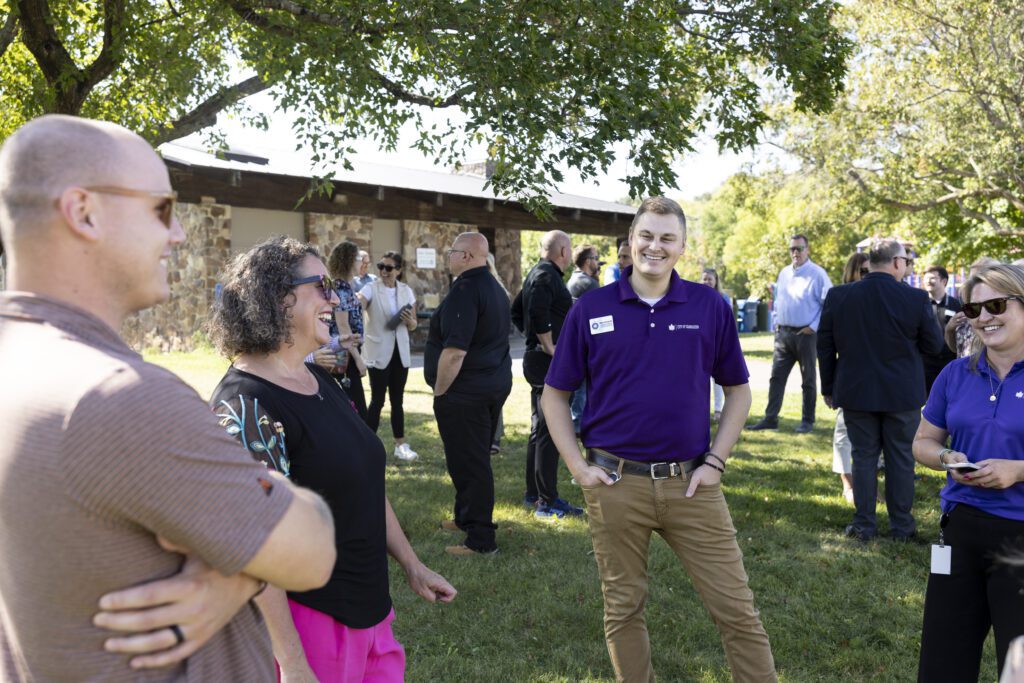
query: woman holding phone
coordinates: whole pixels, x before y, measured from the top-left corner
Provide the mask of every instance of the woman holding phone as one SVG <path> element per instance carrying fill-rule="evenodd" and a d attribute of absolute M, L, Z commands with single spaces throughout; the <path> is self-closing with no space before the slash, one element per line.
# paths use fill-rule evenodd
<path fill-rule="evenodd" d="M 947 483 L 942 492 L 941 545 L 950 550 L 936 549 L 927 586 L 918 681 L 977 682 L 983 645 L 989 630 L 994 629 L 998 666 L 1004 662 L 1010 642 L 1024 633 L 1024 569 L 999 560 L 1007 551 L 1024 543 L 1024 342 L 1024 268 L 1000 264 L 977 270 L 964 284 L 963 312 L 979 345 L 970 356 L 953 361 L 942 370 L 932 387 L 913 446 L 915 459 L 927 467 L 947 470 Z"/>
<path fill-rule="evenodd" d="M 386 394 L 390 395 L 391 423 L 395 445 L 394 456 L 403 461 L 415 460 L 419 455 L 405 442 L 403 399 L 411 358 L 409 333 L 417 327 L 415 297 L 411 288 L 400 280 L 403 266 L 402 256 L 394 251 L 387 251 L 377 264 L 379 279 L 363 287 L 357 295 L 367 313 L 363 353 L 370 377 L 371 397 L 367 412 L 367 425 L 377 432 Z"/>

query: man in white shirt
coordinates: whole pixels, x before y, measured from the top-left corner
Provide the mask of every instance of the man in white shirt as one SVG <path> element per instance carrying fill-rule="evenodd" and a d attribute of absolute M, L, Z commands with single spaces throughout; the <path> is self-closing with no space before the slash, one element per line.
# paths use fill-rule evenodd
<path fill-rule="evenodd" d="M 764 419 L 746 428 L 753 430 L 777 429 L 786 384 L 793 365 L 799 361 L 801 371 L 803 400 L 801 421 L 794 431 L 807 434 L 812 430 L 815 419 L 816 391 L 816 352 L 817 330 L 825 297 L 831 285 L 828 275 L 821 267 L 809 260 L 810 250 L 807 236 L 797 233 L 790 240 L 789 250 L 792 262 L 780 271 L 775 288 L 775 303 L 776 323 L 773 359 L 768 402 Z"/>

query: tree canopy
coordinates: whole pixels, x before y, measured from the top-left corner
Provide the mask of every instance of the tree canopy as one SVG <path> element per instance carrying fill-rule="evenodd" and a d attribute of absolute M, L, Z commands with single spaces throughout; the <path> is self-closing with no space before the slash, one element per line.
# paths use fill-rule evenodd
<path fill-rule="evenodd" d="M 457 164 L 471 148 L 487 147 L 496 163 L 495 190 L 534 200 L 538 209 L 567 166 L 587 178 L 608 169 L 616 145 L 625 144 L 635 170 L 625 179 L 634 197 L 673 187 L 672 160 L 702 131 L 712 129 L 721 148 L 738 149 L 753 144 L 767 120 L 762 101 L 764 88 L 782 86 L 798 111 L 827 112 L 841 89 L 851 45 L 832 22 L 837 5 L 833 0 L 579 0 L 475 1 L 425 0 L 0 0 L 0 139 L 31 117 L 50 111 L 114 120 L 160 144 L 215 125 L 217 114 L 230 110 L 266 126 L 265 116 L 245 109 L 244 98 L 267 90 L 277 111 L 293 114 L 297 144 L 313 151 L 314 161 L 343 159 L 353 138 L 370 138 L 392 150 L 404 123 L 415 122 L 420 133 L 415 146 L 441 164 Z M 423 110 L 457 108 L 461 114 L 448 125 L 426 124 Z"/>
<path fill-rule="evenodd" d="M 850 5 L 844 19 L 859 44 L 841 100 L 829 116 L 809 117 L 783 112 L 776 119 L 784 124 L 784 145 L 803 159 L 806 172 L 818 172 L 858 190 L 860 197 L 850 197 L 866 211 L 888 212 L 891 225 L 925 245 L 935 258 L 950 262 L 969 262 L 979 255 L 1004 256 L 1018 248 L 1024 228 L 1024 23 L 1024 6 L 1011 0 L 912 0 L 896 3 L 885 0 L 860 0 Z"/>

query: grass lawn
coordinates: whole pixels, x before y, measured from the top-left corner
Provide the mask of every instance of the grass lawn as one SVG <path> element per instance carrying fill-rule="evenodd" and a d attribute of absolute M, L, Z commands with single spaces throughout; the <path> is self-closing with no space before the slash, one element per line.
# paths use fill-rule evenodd
<path fill-rule="evenodd" d="M 525 449 L 529 428 L 529 387 L 518 377 L 505 409 L 505 435 L 500 456 L 494 457 L 499 554 L 492 557 L 449 558 L 442 548 L 462 538 L 437 527 L 451 512 L 453 494 L 422 371 L 411 371 L 405 402 L 408 440 L 422 457 L 413 463 L 394 463 L 387 469 L 389 496 L 415 549 L 426 564 L 445 575 L 461 592 L 453 605 L 429 605 L 411 594 L 397 565 L 392 564 L 392 592 L 398 617 L 394 627 L 408 654 L 408 680 L 417 682 L 564 681 L 614 681 L 602 634 L 602 600 L 585 520 L 539 521 L 522 507 Z M 799 394 L 787 394 L 779 432 L 746 432 L 734 452 L 723 483 L 739 535 L 752 588 L 771 640 L 781 681 L 914 681 L 930 552 L 926 545 L 899 545 L 883 540 L 864 546 L 845 539 L 841 533 L 853 514 L 831 469 L 831 411 L 819 402 L 817 429 L 805 436 L 791 432 L 799 420 Z M 647 616 L 656 673 L 661 681 L 730 681 L 719 637 L 682 567 L 663 541 L 655 536 L 650 555 L 651 582 Z M 176 371 L 207 398 L 227 364 L 210 352 L 148 356 L 150 360 Z M 921 535 L 930 541 L 937 537 L 939 474 L 919 468 L 925 478 L 917 483 L 915 510 Z M 752 335 L 742 338 L 749 364 L 771 362 L 771 336 Z M 980 681 L 995 681 L 994 649 L 989 638 Z M 562 496 L 582 505 L 582 496 L 562 467 Z M 763 413 L 766 390 L 754 390 L 753 415 Z M 386 414 L 380 432 L 389 451 L 393 448 Z M 886 515 L 880 510 L 880 533 L 888 531 Z"/>

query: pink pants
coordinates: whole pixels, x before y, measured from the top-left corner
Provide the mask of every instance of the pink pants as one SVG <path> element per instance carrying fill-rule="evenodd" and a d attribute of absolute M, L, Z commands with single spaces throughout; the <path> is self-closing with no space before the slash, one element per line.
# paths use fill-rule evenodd
<path fill-rule="evenodd" d="M 360 629 L 347 627 L 326 614 L 289 600 L 289 607 L 309 665 L 321 683 L 400 683 L 404 681 L 405 661 L 404 650 L 394 637 L 391 626 L 396 614 L 393 609 L 382 622 L 370 628 Z"/>

